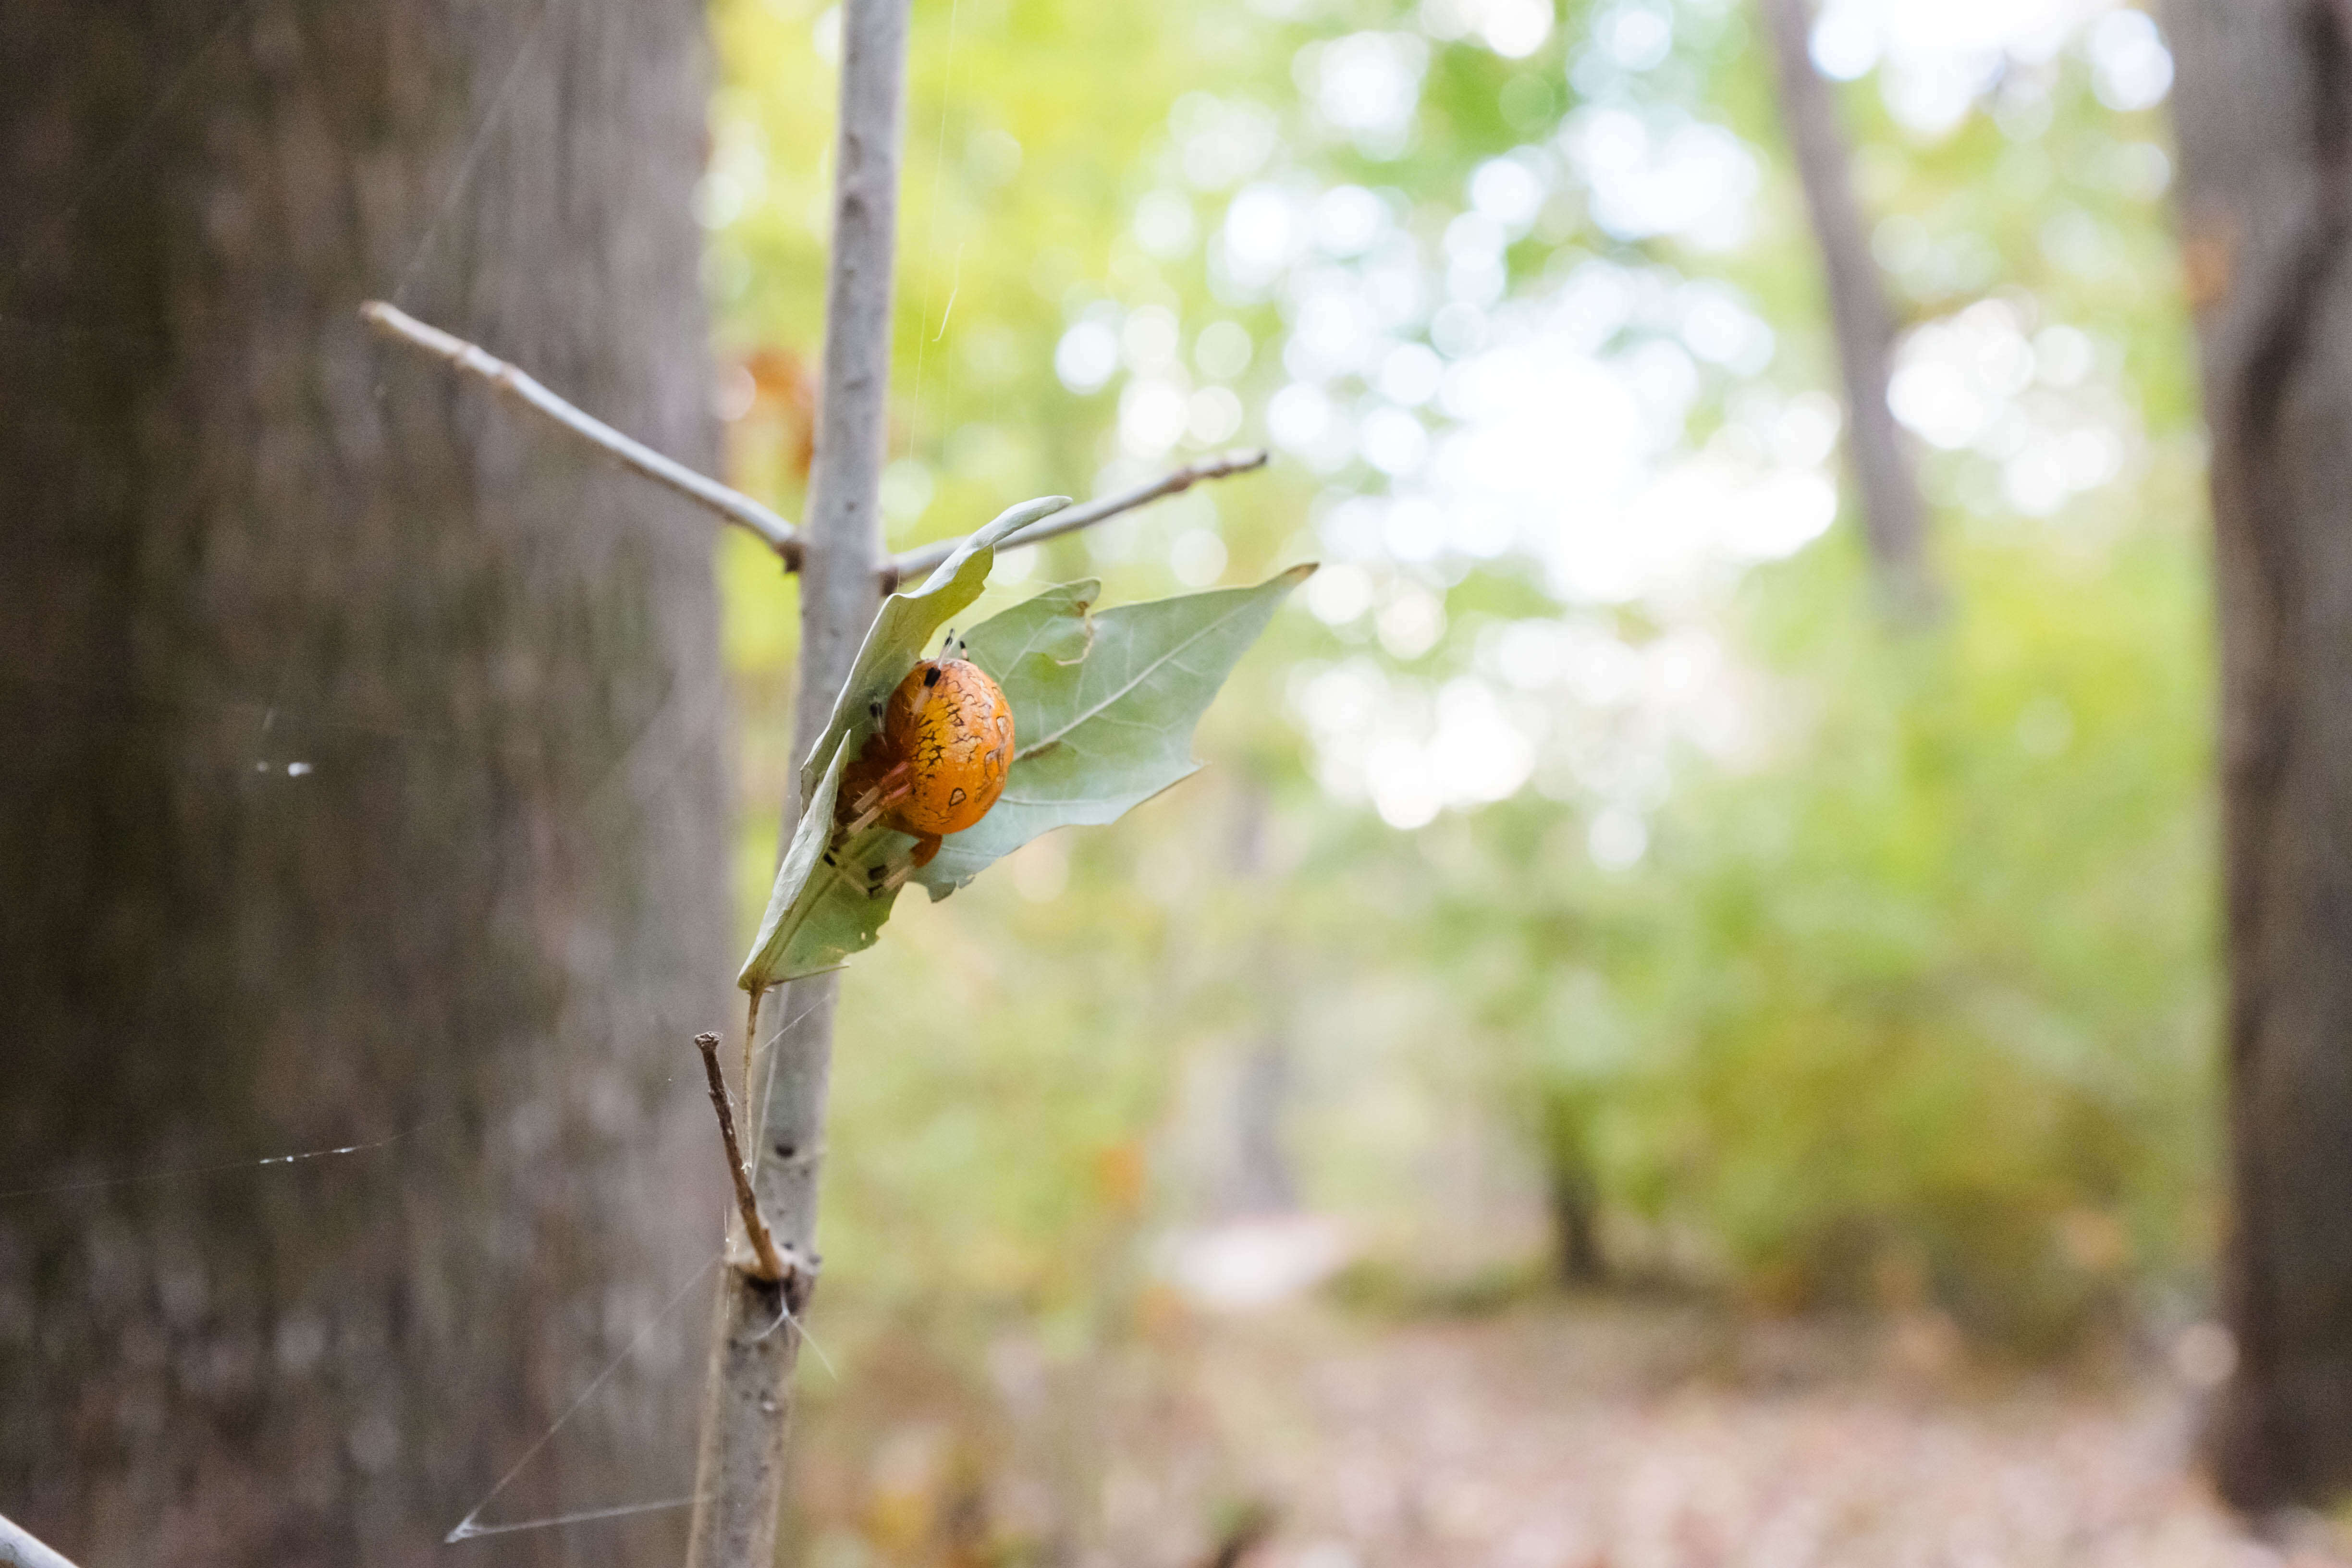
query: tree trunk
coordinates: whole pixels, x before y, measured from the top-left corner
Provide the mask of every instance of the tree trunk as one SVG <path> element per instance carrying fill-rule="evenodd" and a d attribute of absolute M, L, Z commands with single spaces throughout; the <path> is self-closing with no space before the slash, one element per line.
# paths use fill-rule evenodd
<path fill-rule="evenodd" d="M 1561 1283 L 1578 1289 L 1606 1283 L 1608 1268 L 1601 1235 L 1601 1196 L 1596 1164 L 1591 1152 L 1591 1127 L 1601 1101 L 1596 1090 L 1558 1085 L 1543 1096 L 1540 1107 L 1540 1135 L 1547 1170 L 1549 1210 L 1554 1232 L 1556 1261 Z"/>
<path fill-rule="evenodd" d="M 1244 1051 L 1230 1095 L 1231 1159 L 1219 1207 L 1226 1215 L 1242 1216 L 1289 1214 L 1298 1208 L 1298 1187 L 1284 1128 L 1295 1076 L 1287 1018 L 1269 1005 L 1270 1023 Z M 1272 909 L 1276 889 L 1268 888 L 1266 845 L 1271 808 L 1266 790 L 1255 781 L 1244 780 L 1234 791 L 1228 858 L 1232 880 L 1246 904 L 1261 911 Z M 1277 921 L 1264 918 L 1249 947 L 1248 970 L 1237 978 L 1260 1002 L 1291 995 L 1297 988 L 1284 982 L 1289 963 Z"/>
<path fill-rule="evenodd" d="M 520 362 L 662 449 L 708 468 L 713 451 L 689 195 L 700 164 L 706 58 L 695 6 L 610 0 L 505 5 L 309 0 L 188 5 L 12 0 L 0 14 L 0 1497 L 30 1531 L 94 1564 L 437 1563 L 440 1539 L 717 1249 L 719 1187 L 688 1038 L 720 1021 L 730 958 L 719 690 L 709 520 L 363 337 L 353 308 L 381 293 Z M 685 1491 L 695 1314 L 680 1310 L 501 1494 L 488 1522 Z M 499 1563 L 675 1558 L 683 1513 L 502 1539 Z M 380 1149 L 257 1169 L 256 1157 L 383 1140 Z"/>
<path fill-rule="evenodd" d="M 2221 668 L 2221 745 L 2230 990 L 2228 1051 L 2232 1221 L 2223 1268 L 2224 1300 L 2240 1354 L 2209 1436 L 2222 1492 L 2242 1509 L 2330 1501 L 2352 1489 L 2352 58 L 2342 13 L 2328 0 L 2186 0 L 2170 7 L 2186 268 L 2197 307 L 2210 456 Z"/>
<path fill-rule="evenodd" d="M 1887 402 L 1894 321 L 1853 186 L 1850 153 L 1830 88 L 1810 57 L 1811 8 L 1806 0 L 1759 0 L 1764 26 L 1773 49 L 1781 119 L 1803 191 L 1811 227 L 1822 262 L 1848 415 L 1846 451 L 1860 498 L 1866 547 L 1885 598 L 1899 616 L 1915 616 L 1932 609 L 1937 590 L 1926 547 L 1925 507 L 1902 436 Z"/>
<path fill-rule="evenodd" d="M 1598 1186 L 1589 1173 L 1581 1170 L 1554 1170 L 1550 1184 L 1550 1209 L 1555 1233 L 1557 1264 L 1562 1282 L 1573 1287 L 1593 1287 L 1606 1282 L 1607 1270 L 1600 1238 Z"/>

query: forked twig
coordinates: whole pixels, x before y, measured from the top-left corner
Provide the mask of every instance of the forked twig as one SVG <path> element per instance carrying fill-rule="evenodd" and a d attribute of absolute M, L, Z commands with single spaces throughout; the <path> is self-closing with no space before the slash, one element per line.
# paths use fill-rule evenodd
<path fill-rule="evenodd" d="M 666 457 L 577 408 L 519 368 L 448 332 L 418 321 L 386 301 L 369 301 L 359 309 L 362 321 L 380 334 L 424 352 L 487 382 L 492 389 L 614 458 L 638 473 L 669 488 L 753 533 L 795 571 L 800 563 L 801 544 L 793 525 L 758 501 Z"/>
<path fill-rule="evenodd" d="M 655 451 L 578 408 L 518 367 L 449 332 L 416 320 L 387 302 L 369 301 L 360 308 L 361 318 L 372 330 L 389 339 L 422 352 L 487 383 L 492 390 L 640 474 L 750 531 L 778 555 L 787 571 L 802 566 L 803 543 L 794 525 L 759 501 Z M 1269 458 L 1264 449 L 1244 449 L 1219 455 L 1176 469 L 1156 479 L 1059 513 L 1005 541 L 1000 549 L 1034 543 L 1080 530 L 1202 482 L 1262 468 Z M 959 538 L 934 542 L 881 563 L 877 568 L 886 594 L 908 578 L 927 574 L 950 554 L 962 541 Z"/>
<path fill-rule="evenodd" d="M 771 1282 L 783 1281 L 788 1270 L 763 1217 L 740 1146 L 730 1101 L 718 1059 L 719 1035 L 707 1032 L 697 1035 L 695 1041 L 705 1065 L 710 1097 L 717 1116 L 739 1207 L 758 1264 L 753 1277 Z"/>

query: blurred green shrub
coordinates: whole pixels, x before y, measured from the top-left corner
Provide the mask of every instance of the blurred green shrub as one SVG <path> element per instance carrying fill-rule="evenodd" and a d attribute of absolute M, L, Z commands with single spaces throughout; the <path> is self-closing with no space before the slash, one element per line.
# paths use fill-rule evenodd
<path fill-rule="evenodd" d="M 1615 607 L 1558 593 L 1540 517 L 1502 554 L 1400 557 L 1338 503 L 1413 491 L 1362 458 L 1283 451 L 1273 469 L 1055 545 L 1027 564 L 1032 584 L 1101 574 L 1109 603 L 1256 576 L 1318 554 L 1355 573 L 1363 605 L 1285 612 L 1202 738 L 1213 767 L 1109 833 L 1054 835 L 986 885 L 915 910 L 845 976 L 817 1330 L 844 1363 L 919 1343 L 971 1376 L 1004 1334 L 1071 1364 L 1179 1318 L 1149 1267 L 1154 1236 L 1202 1209 L 1179 1135 L 1202 1118 L 1201 1067 L 1276 1037 L 1298 1057 L 1287 1127 L 1306 1201 L 1359 1221 L 1377 1249 L 1409 1214 L 1441 1232 L 1474 1205 L 1440 1177 L 1459 1145 L 1504 1129 L 1566 1212 L 1580 1210 L 1609 1272 L 1727 1285 L 1769 1308 L 1844 1303 L 1946 1312 L 1984 1340 L 2053 1349 L 2160 1291 L 2197 1289 L 2211 1190 L 2210 677 L 2194 402 L 2158 108 L 2114 109 L 2079 38 L 2053 57 L 2010 60 L 1962 120 L 1931 132 L 1904 122 L 1877 73 L 1842 90 L 1863 196 L 1906 327 L 1990 310 L 2005 365 L 2042 379 L 1983 400 L 1984 428 L 1919 448 L 1952 608 L 1937 628 L 1891 637 L 1873 616 L 1847 526 L 1738 587 Z M 1673 5 L 1668 55 L 1628 65 L 1611 46 L 1632 5 L 1566 5 L 1531 55 L 1428 38 L 1409 140 L 1370 152 L 1318 117 L 1324 48 L 1343 35 L 1410 33 L 1449 6 L 1241 4 L 1151 9 L 1024 1 L 917 9 L 888 521 L 897 547 L 971 525 L 1017 496 L 1120 483 L 1151 466 L 1126 440 L 1128 394 L 1180 386 L 1207 422 L 1163 458 L 1270 436 L 1273 401 L 1296 383 L 1368 412 L 1381 370 L 1318 368 L 1307 308 L 1379 275 L 1421 302 L 1384 327 L 1412 363 L 1473 249 L 1478 176 L 1510 158 L 1552 173 L 1543 211 L 1498 254 L 1500 298 L 1536 300 L 1598 259 L 1640 308 L 1594 354 L 1696 376 L 1675 453 L 1739 452 L 1791 397 L 1836 385 L 1815 263 L 1742 7 Z M 1543 742 L 1603 733 L 1618 716 L 1568 691 L 1519 689 L 1482 662 L 1485 629 L 1555 621 L 1639 647 L 1671 634 L 1716 639 L 1741 681 L 1752 746 L 1678 755 L 1638 805 L 1646 847 L 1595 861 L 1596 791 L 1541 774 L 1509 797 L 1397 831 L 1350 795 L 1297 700 L 1317 669 L 1349 666 L 1391 713 L 1428 716 L 1457 680 L 1538 707 Z M 793 510 L 820 307 L 833 9 L 823 0 L 730 0 L 715 14 L 727 84 L 713 108 L 709 287 L 731 389 L 730 473 Z M 1732 133 L 1759 171 L 1751 233 L 1724 247 L 1605 229 L 1571 149 L 1591 112 Z M 793 590 L 753 546 L 728 540 L 729 652 L 741 705 L 746 919 L 769 884 L 783 778 Z M 1729 285 L 1777 342 L 1760 371 L 1692 364 L 1670 321 L 1692 282 Z M 2100 486 L 2022 513 L 2007 467 L 2030 442 L 2079 429 L 2114 458 Z M 1264 289 L 1234 288 L 1228 228 L 1253 191 L 1298 202 L 1292 272 Z M 1358 255 L 1307 243 L 1326 195 L 1376 191 L 1393 234 Z M 1065 376 L 1056 364 L 1080 328 L 1124 367 Z M 1420 1301 L 1456 1287 L 1400 1280 L 1371 1293 Z M 1435 441 L 1453 426 L 1443 397 L 1413 405 Z M 1398 608 L 1428 636 L 1389 636 Z"/>
<path fill-rule="evenodd" d="M 2123 1304 L 2132 1284 L 2174 1278 L 2209 1250 L 2212 989 L 2207 647 L 2200 557 L 2179 536 L 2162 534 L 2084 560 L 2032 542 L 1958 551 L 1954 609 L 1943 625 L 1906 637 L 1874 625 L 1864 592 L 1836 551 L 1814 552 L 1753 584 L 1747 625 L 1789 714 L 1760 763 L 1742 770 L 1688 758 L 1633 868 L 1599 870 L 1552 813 L 1530 804 L 1495 810 L 1477 828 L 1487 874 L 1448 902 L 1442 921 L 1462 972 L 1494 976 L 1476 1004 L 1517 1065 L 1503 1080 L 1560 1184 L 1589 1184 L 1637 1254 L 1664 1228 L 1698 1237 L 1727 1277 L 1767 1305 L 1937 1306 L 1972 1332 L 2027 1349 L 2052 1348 Z"/>

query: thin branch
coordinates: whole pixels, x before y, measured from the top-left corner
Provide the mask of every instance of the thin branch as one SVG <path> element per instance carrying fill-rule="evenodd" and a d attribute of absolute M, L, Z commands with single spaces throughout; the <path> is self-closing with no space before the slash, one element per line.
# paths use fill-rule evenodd
<path fill-rule="evenodd" d="M 1266 465 L 1269 454 L 1262 449 L 1243 449 L 1223 454 L 1177 469 L 1157 479 L 1063 511 L 1022 531 L 999 545 L 1000 552 L 1041 542 L 1081 530 L 1161 498 L 1180 493 L 1197 483 L 1255 470 Z M 892 559 L 882 567 L 884 591 L 893 591 L 904 580 L 928 574 L 951 554 L 962 541 L 951 539 L 927 545 Z"/>
<path fill-rule="evenodd" d="M 793 755 L 804 753 L 823 731 L 879 604 L 879 482 L 887 450 L 892 297 L 910 0 L 841 0 L 839 103 L 822 363 L 799 583 L 801 632 Z M 772 1568 L 787 1472 L 786 1452 L 799 1335 L 773 1333 L 779 1302 L 737 1273 L 722 1287 L 712 1344 L 686 1568 Z M 815 1237 L 825 1118 L 838 977 L 827 974 L 793 983 L 782 1006 L 791 1020 L 767 1055 L 753 1187 L 780 1242 L 808 1267 L 784 1283 L 782 1305 L 797 1320 L 804 1315 L 814 1282 Z M 795 770 L 788 770 L 782 823 L 787 841 L 799 816 Z"/>
<path fill-rule="evenodd" d="M 800 570 L 803 553 L 802 537 L 790 522 L 757 500 L 668 458 L 586 414 L 521 370 L 463 339 L 416 320 L 387 302 L 371 301 L 361 306 L 361 319 L 380 334 L 435 357 L 487 383 L 492 389 L 631 468 L 751 532 L 779 555 L 787 570 Z M 1264 449 L 1241 449 L 1190 464 L 1151 481 L 1065 511 L 1014 536 L 999 548 L 1033 544 L 1084 529 L 1201 483 L 1265 468 L 1269 457 Z M 893 591 L 902 581 L 929 573 L 955 551 L 960 538 L 934 542 L 885 562 L 879 569 L 883 592 Z"/>
<path fill-rule="evenodd" d="M 492 389 L 641 474 L 753 533 L 782 558 L 788 569 L 798 569 L 802 552 L 801 540 L 793 525 L 766 506 L 646 447 L 582 411 L 515 366 L 452 334 L 418 321 L 388 303 L 370 300 L 359 309 L 362 321 L 382 336 L 424 352 L 486 382 Z"/>
<path fill-rule="evenodd" d="M 739 1207 L 758 1266 L 753 1277 L 771 1282 L 784 1280 L 788 1270 L 762 1215 L 738 1140 L 733 1116 L 717 1055 L 719 1037 L 709 1032 L 697 1035 L 695 1041 L 705 1065 L 710 1098 L 716 1113 Z"/>
<path fill-rule="evenodd" d="M 75 1568 L 71 1562 L 4 1516 L 0 1516 L 0 1568 Z"/>

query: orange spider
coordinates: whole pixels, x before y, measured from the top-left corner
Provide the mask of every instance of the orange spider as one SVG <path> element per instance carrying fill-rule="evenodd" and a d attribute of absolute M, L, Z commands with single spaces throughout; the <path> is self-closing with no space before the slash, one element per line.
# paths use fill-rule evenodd
<path fill-rule="evenodd" d="M 992 678 L 966 658 L 951 632 L 939 659 L 919 663 L 892 693 L 878 716 L 883 722 L 843 774 L 836 799 L 835 820 L 844 834 L 860 833 L 877 822 L 918 838 L 910 860 L 892 873 L 873 868 L 877 893 L 898 885 L 911 869 L 930 863 L 943 837 L 974 826 L 1000 798 L 1013 753 L 1013 721 L 1006 698 Z"/>

